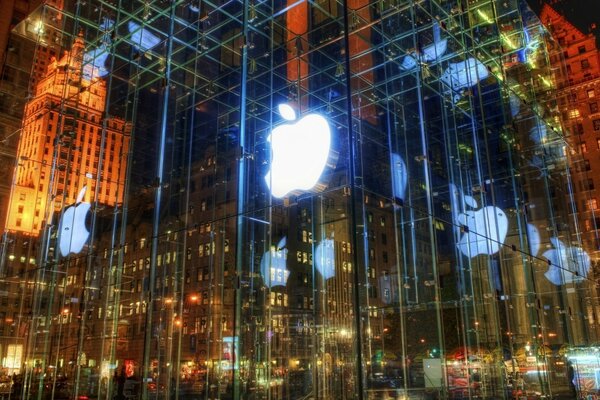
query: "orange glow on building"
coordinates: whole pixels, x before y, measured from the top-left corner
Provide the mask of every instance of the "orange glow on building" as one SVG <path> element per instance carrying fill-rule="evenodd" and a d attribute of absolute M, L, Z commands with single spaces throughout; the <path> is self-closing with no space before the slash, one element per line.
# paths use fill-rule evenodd
<path fill-rule="evenodd" d="M 354 89 L 352 95 L 353 115 L 377 126 L 376 110 L 374 105 L 367 99 L 361 101 L 369 92 L 373 85 L 374 80 L 371 36 L 369 2 L 365 0 L 352 0 L 347 4 L 352 11 L 351 29 L 348 38 L 348 47 L 350 51 L 350 59 L 351 85 Z M 287 77 L 289 81 L 297 84 L 300 97 L 298 102 L 300 110 L 305 111 L 308 106 L 309 79 L 308 34 L 310 17 L 308 3 L 289 0 L 287 2 L 288 11 L 286 15 L 288 61 L 287 66 Z M 332 17 L 338 17 L 337 3 L 328 1 L 322 4 L 323 11 L 316 9 L 310 11 L 314 13 L 313 18 L 313 23 L 320 24 Z M 339 58 L 340 67 L 346 68 L 344 54 L 340 53 Z M 344 79 L 343 75 L 337 78 Z"/>
<path fill-rule="evenodd" d="M 546 3 L 542 9 L 540 18 L 560 46 L 565 65 L 561 63 L 558 57 L 551 58 L 556 75 L 559 89 L 557 95 L 566 130 L 567 139 L 571 146 L 571 173 L 575 190 L 574 199 L 584 244 L 591 257 L 596 260 L 600 254 L 600 219 L 598 215 L 598 201 L 600 185 L 600 140 L 598 136 L 600 131 L 600 53 L 597 48 L 595 35 L 588 33 L 584 33 L 551 6 Z"/>
<path fill-rule="evenodd" d="M 82 77 L 82 64 L 85 44 L 80 34 L 75 40 L 71 50 L 58 59 L 51 60 L 46 75 L 35 87 L 33 98 L 26 104 L 17 156 L 18 163 L 14 177 L 5 229 L 37 236 L 45 223 L 51 220 L 53 213 L 75 202 L 80 189 L 87 185 L 85 200 L 110 206 L 122 201 L 126 169 L 126 160 L 129 148 L 131 125 L 121 119 L 107 116 L 105 112 L 106 102 L 106 83 L 100 79 L 87 80 Z"/>
<path fill-rule="evenodd" d="M 371 20 L 369 4 L 369 0 L 349 0 L 348 7 L 352 10 L 350 16 L 351 20 L 350 23 L 352 28 L 348 40 L 349 40 L 348 47 L 350 51 L 350 68 L 352 76 L 351 86 L 358 95 L 353 94 L 353 114 L 358 117 L 374 125 L 377 125 L 376 111 L 373 103 L 366 98 L 371 93 L 374 81 L 373 65 L 373 56 L 370 50 L 372 46 L 371 39 L 371 29 L 370 24 Z"/>

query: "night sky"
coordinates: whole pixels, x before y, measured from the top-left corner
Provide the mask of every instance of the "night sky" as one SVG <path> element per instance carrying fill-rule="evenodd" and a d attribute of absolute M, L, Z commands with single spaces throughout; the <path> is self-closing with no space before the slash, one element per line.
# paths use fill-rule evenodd
<path fill-rule="evenodd" d="M 600 0 L 528 0 L 529 4 L 536 13 L 540 10 L 543 4 L 547 3 L 552 6 L 555 10 L 564 15 L 574 25 L 584 33 L 594 33 L 600 46 Z"/>

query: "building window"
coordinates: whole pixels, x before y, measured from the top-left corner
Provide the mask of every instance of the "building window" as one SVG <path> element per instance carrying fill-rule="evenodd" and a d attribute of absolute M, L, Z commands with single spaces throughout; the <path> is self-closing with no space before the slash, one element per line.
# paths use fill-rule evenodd
<path fill-rule="evenodd" d="M 590 64 L 588 59 L 585 59 L 581 61 L 581 67 L 582 69 L 586 69 L 590 68 Z"/>
<path fill-rule="evenodd" d="M 578 118 L 580 115 L 580 113 L 578 109 L 573 109 L 569 111 L 569 118 L 573 119 L 574 118 Z"/>
<path fill-rule="evenodd" d="M 585 45 L 581 45 L 583 46 L 579 46 L 578 49 L 579 54 L 581 54 L 585 53 L 586 49 L 585 50 Z"/>
<path fill-rule="evenodd" d="M 597 210 L 598 207 L 597 202 L 597 198 L 592 198 L 587 201 L 587 206 L 588 210 Z"/>
<path fill-rule="evenodd" d="M 590 113 L 594 113 L 598 112 L 598 104 L 595 102 L 589 104 L 590 112 Z"/>
<path fill-rule="evenodd" d="M 580 153 L 583 154 L 587 153 L 587 144 L 584 142 L 583 141 L 580 145 Z"/>
<path fill-rule="evenodd" d="M 588 99 L 589 98 L 594 98 L 595 96 L 595 90 L 593 89 L 589 89 L 587 92 Z"/>
<path fill-rule="evenodd" d="M 599 131 L 600 129 L 600 119 L 596 119 L 594 120 L 593 121 L 593 126 L 595 131 Z"/>
<path fill-rule="evenodd" d="M 594 183 L 593 179 L 589 178 L 588 179 L 581 181 L 581 188 L 583 191 L 590 190 L 594 190 Z"/>

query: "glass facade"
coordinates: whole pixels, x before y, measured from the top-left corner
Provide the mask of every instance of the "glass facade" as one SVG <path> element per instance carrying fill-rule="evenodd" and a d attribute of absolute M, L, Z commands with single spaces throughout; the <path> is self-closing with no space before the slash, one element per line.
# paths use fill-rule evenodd
<path fill-rule="evenodd" d="M 586 394 L 600 389 L 596 290 L 590 254 L 581 244 L 572 199 L 575 190 L 569 172 L 570 144 L 564 139 L 553 87 L 559 49 L 524 2 L 513 0 L 392 0 L 242 1 L 185 0 L 49 1 L 16 28 L 16 33 L 36 44 L 30 92 L 25 109 L 1 250 L 0 279 L 0 380 L 14 398 L 270 399 L 501 398 Z"/>

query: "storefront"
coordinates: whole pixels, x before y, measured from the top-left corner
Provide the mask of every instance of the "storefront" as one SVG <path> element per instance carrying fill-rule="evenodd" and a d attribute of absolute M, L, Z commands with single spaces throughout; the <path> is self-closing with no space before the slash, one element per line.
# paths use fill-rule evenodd
<path fill-rule="evenodd" d="M 569 169 L 571 144 L 562 133 L 561 116 L 552 88 L 555 70 L 548 62 L 562 56 L 538 20 L 522 1 L 376 1 L 275 2 L 148 1 L 50 1 L 15 29 L 35 43 L 37 59 L 23 123 L 5 233 L 2 239 L 0 273 L 8 277 L 9 301 L 0 305 L 1 316 L 17 320 L 0 342 L 3 375 L 23 374 L 23 399 L 36 393 L 68 393 L 68 398 L 124 396 L 128 398 L 335 399 L 423 396 L 442 398 L 511 398 L 518 392 L 541 398 L 570 392 L 569 376 L 580 394 L 598 390 L 595 352 L 557 354 L 561 346 L 588 346 L 598 340 L 592 253 L 582 246 L 571 210 L 574 193 Z"/>

